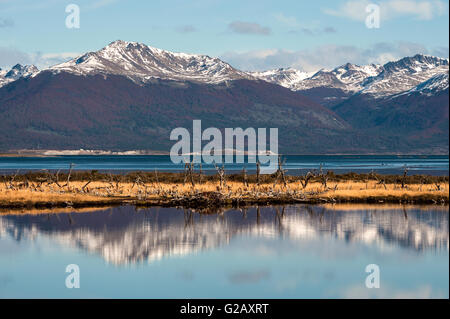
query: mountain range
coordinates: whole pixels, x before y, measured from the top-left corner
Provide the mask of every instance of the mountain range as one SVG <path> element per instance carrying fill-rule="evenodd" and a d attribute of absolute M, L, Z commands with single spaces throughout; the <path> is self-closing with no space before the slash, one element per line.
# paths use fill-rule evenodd
<path fill-rule="evenodd" d="M 284 153 L 307 154 L 319 153 L 326 154 L 346 153 L 373 154 L 385 153 L 448 154 L 449 60 L 420 54 L 381 65 L 374 64 L 363 66 L 348 63 L 330 70 L 324 69 L 309 73 L 291 68 L 286 68 L 261 72 L 247 72 L 239 70 L 219 59 L 197 54 L 176 53 L 155 48 L 139 43 L 118 40 L 95 52 L 89 52 L 69 61 L 40 71 L 34 66 L 15 65 L 11 70 L 0 70 L 0 150 L 24 149 L 100 149 L 121 150 L 140 149 L 168 151 L 173 142 L 169 140 L 170 131 L 178 126 L 191 128 L 193 119 L 201 119 L 204 128 L 212 126 L 222 129 L 229 127 L 279 127 L 279 150 Z"/>

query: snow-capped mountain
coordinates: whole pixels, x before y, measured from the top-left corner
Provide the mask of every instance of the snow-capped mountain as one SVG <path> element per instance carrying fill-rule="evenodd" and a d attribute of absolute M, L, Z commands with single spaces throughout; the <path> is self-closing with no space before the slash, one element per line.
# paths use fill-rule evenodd
<path fill-rule="evenodd" d="M 252 75 L 260 79 L 286 87 L 296 91 L 303 91 L 318 88 L 332 88 L 339 89 L 348 93 L 362 93 L 369 94 L 375 97 L 383 97 L 410 90 L 421 83 L 428 80 L 436 75 L 448 72 L 449 68 L 449 60 L 431 56 L 418 54 L 412 57 L 406 57 L 394 62 L 389 62 L 384 65 L 376 65 L 374 64 L 362 66 L 348 63 L 331 70 L 322 69 L 315 73 L 309 76 L 305 73 L 292 69 L 288 69 L 291 76 L 287 82 L 285 79 L 285 69 L 281 69 L 262 72 L 253 72 Z M 298 74 L 297 78 L 293 77 Z"/>
<path fill-rule="evenodd" d="M 25 78 L 36 75 L 39 71 L 37 67 L 33 65 L 27 65 L 23 66 L 20 64 L 16 64 L 16 65 L 12 67 L 10 71 L 0 69 L 0 87 L 14 81 L 19 79 L 20 78 Z"/>
<path fill-rule="evenodd" d="M 50 70 L 57 73 L 63 71 L 79 75 L 109 74 L 125 76 L 136 82 L 145 82 L 157 78 L 166 80 L 189 81 L 203 83 L 214 84 L 226 81 L 247 78 L 251 78 L 248 74 L 232 67 L 228 64 L 217 58 L 212 58 L 206 55 L 180 53 L 176 53 L 152 47 L 136 42 L 128 42 L 119 40 L 111 43 L 99 51 L 87 53 L 74 59 L 50 68 Z"/>
<path fill-rule="evenodd" d="M 380 65 L 370 64 L 372 65 L 361 66 L 349 63 L 347 63 L 332 70 L 328 70 L 322 69 L 309 78 L 305 79 L 294 89 L 299 90 L 305 90 L 317 87 L 321 87 L 338 88 L 350 92 L 355 92 L 362 89 L 361 83 L 368 78 L 377 75 L 381 67 Z"/>
<path fill-rule="evenodd" d="M 296 90 L 297 86 L 304 80 L 311 77 L 316 72 L 305 72 L 291 68 L 280 68 L 278 69 L 265 71 L 263 72 L 250 72 L 250 74 L 256 78 L 280 85 L 288 88 L 292 90 Z"/>
<path fill-rule="evenodd" d="M 378 75 L 368 78 L 362 85 L 364 88 L 361 93 L 370 94 L 376 97 L 382 97 L 398 93 L 409 90 L 438 74 L 444 73 L 449 71 L 449 60 L 436 57 L 418 54 L 413 57 L 406 57 L 394 62 L 389 62 L 384 65 Z"/>
<path fill-rule="evenodd" d="M 156 48 L 139 43 L 118 40 L 95 52 L 89 52 L 69 61 L 50 67 L 48 70 L 54 73 L 66 72 L 78 75 L 116 75 L 125 76 L 138 83 L 144 83 L 156 79 L 193 82 L 211 84 L 217 84 L 222 82 L 241 79 L 262 80 L 288 88 L 294 91 L 307 91 L 313 89 L 323 88 L 340 90 L 346 96 L 358 93 L 369 94 L 376 98 L 397 94 L 411 90 L 421 83 L 430 79 L 436 75 L 448 72 L 450 60 L 441 58 L 419 54 L 382 65 L 373 64 L 360 66 L 352 63 L 347 63 L 330 70 L 322 69 L 316 72 L 305 72 L 291 68 L 283 68 L 261 72 L 245 72 L 234 68 L 220 59 L 198 54 L 176 53 Z M 18 64 L 8 71 L 0 69 L 0 87 L 23 77 L 35 76 L 39 71 L 34 65 L 23 66 Z M 322 100 L 339 101 L 344 97 L 328 96 L 322 96 Z"/>
<path fill-rule="evenodd" d="M 381 66 L 373 64 L 365 66 L 361 66 L 349 63 L 348 63 L 331 70 L 323 69 L 316 72 L 303 72 L 292 68 L 271 70 L 263 72 L 252 72 L 251 74 L 256 77 L 288 88 L 297 91 L 320 87 L 335 88 L 350 92 L 355 92 L 362 89 L 361 84 L 364 80 L 372 76 L 376 76 L 381 68 Z"/>

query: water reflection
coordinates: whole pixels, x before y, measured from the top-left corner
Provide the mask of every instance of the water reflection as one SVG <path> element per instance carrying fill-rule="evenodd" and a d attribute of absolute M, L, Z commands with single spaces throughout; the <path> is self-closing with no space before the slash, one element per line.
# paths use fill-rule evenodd
<path fill-rule="evenodd" d="M 12 238 L 17 242 L 32 241 L 39 237 L 45 237 L 63 246 L 72 247 L 102 257 L 107 263 L 122 265 L 146 262 L 152 262 L 173 256 L 184 256 L 221 247 L 227 246 L 233 238 L 256 238 L 288 242 L 290 248 L 301 252 L 304 248 L 305 243 L 314 243 L 319 240 L 338 242 L 347 245 L 355 243 L 383 250 L 395 248 L 421 254 L 427 252 L 448 254 L 449 242 L 448 207 L 358 206 L 335 206 L 314 206 L 254 207 L 247 209 L 220 211 L 215 214 L 200 214 L 191 210 L 172 208 L 154 208 L 137 210 L 133 207 L 127 206 L 94 211 L 53 214 L 0 214 L 0 240 L 5 237 Z"/>

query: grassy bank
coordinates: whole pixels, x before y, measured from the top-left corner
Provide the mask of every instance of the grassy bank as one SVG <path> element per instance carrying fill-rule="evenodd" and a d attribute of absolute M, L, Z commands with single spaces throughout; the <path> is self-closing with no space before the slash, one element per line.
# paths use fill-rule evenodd
<path fill-rule="evenodd" d="M 197 174 L 186 175 L 182 173 L 142 173 L 136 172 L 124 175 L 101 174 L 97 172 L 81 172 L 62 173 L 45 172 L 0 176 L 0 208 L 20 209 L 28 208 L 75 207 L 94 207 L 127 204 L 133 204 L 139 206 L 179 206 L 201 208 L 211 208 L 219 206 L 233 206 L 304 203 L 387 203 L 449 204 L 449 184 L 447 176 L 422 176 L 362 174 L 348 174 L 336 175 L 331 172 L 325 173 L 314 173 L 299 177 L 291 176 L 261 175 L 258 179 L 256 175 L 239 174 L 223 176 L 208 176 Z"/>

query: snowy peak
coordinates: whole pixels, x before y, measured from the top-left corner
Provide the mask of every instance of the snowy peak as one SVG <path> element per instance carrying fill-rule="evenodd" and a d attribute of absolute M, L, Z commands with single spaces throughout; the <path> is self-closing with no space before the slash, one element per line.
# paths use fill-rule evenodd
<path fill-rule="evenodd" d="M 278 69 L 271 70 L 260 72 L 251 72 L 250 74 L 256 78 L 272 83 L 274 83 L 290 89 L 295 90 L 298 84 L 305 79 L 311 77 L 315 72 L 305 72 L 291 68 L 280 68 Z"/>
<path fill-rule="evenodd" d="M 380 97 L 395 94 L 409 90 L 438 74 L 449 72 L 449 60 L 441 58 L 419 54 L 412 57 L 406 57 L 394 62 L 388 62 L 381 68 L 381 72 L 376 76 L 368 78 L 362 85 L 364 86 L 362 93 L 370 94 L 376 97 Z"/>
<path fill-rule="evenodd" d="M 339 80 L 349 86 L 348 90 L 355 90 L 359 89 L 362 82 L 369 77 L 377 75 L 381 70 L 382 66 L 373 64 L 369 65 L 361 66 L 349 63 L 341 66 L 334 69 L 332 72 L 336 77 Z"/>
<path fill-rule="evenodd" d="M 262 72 L 253 72 L 252 75 L 257 78 L 289 88 L 295 91 L 302 91 L 317 88 L 335 88 L 351 94 L 360 93 L 370 94 L 374 97 L 383 97 L 398 94 L 412 89 L 436 75 L 441 75 L 448 72 L 449 68 L 449 60 L 437 57 L 418 54 L 411 57 L 406 57 L 394 62 L 389 62 L 384 65 L 379 65 L 373 64 L 361 66 L 355 64 L 349 63 L 339 66 L 331 70 L 326 69 L 322 69 L 313 74 L 309 74 L 293 69 L 281 69 Z M 442 80 L 443 75 L 431 82 Z M 439 85 L 445 87 L 445 81 Z"/>
<path fill-rule="evenodd" d="M 262 72 L 253 72 L 252 75 L 260 79 L 286 87 L 296 91 L 299 90 L 306 90 L 318 87 L 338 88 L 346 91 L 355 92 L 361 89 L 361 83 L 366 79 L 372 76 L 376 76 L 381 68 L 381 66 L 372 64 L 365 66 L 360 66 L 355 64 L 347 63 L 332 70 L 322 69 L 316 72 L 304 72 L 290 68 L 273 70 Z"/>
<path fill-rule="evenodd" d="M 126 76 L 137 82 L 146 82 L 153 78 L 158 78 L 170 80 L 199 82 L 202 83 L 219 83 L 225 81 L 251 77 L 249 75 L 234 68 L 217 58 L 212 58 L 206 55 L 202 55 L 170 52 L 135 42 L 128 42 L 119 40 L 111 43 L 107 46 L 99 51 L 87 53 L 77 58 L 55 66 L 50 69 L 55 72 L 64 71 L 81 75 L 104 74 L 110 74 Z"/>
<path fill-rule="evenodd" d="M 369 65 L 361 66 L 355 64 L 347 63 L 332 70 L 321 70 L 315 74 L 309 79 L 307 79 L 303 85 L 303 89 L 307 89 L 315 87 L 324 87 L 339 88 L 349 92 L 355 92 L 361 89 L 361 83 L 369 77 L 377 75 L 382 66 L 373 64 Z"/>
<path fill-rule="evenodd" d="M 23 66 L 20 64 L 16 64 L 10 71 L 6 73 L 4 77 L 8 79 L 11 79 L 16 80 L 23 77 L 27 77 L 31 76 L 35 74 L 39 71 L 34 65 L 27 65 Z"/>
<path fill-rule="evenodd" d="M 426 72 L 438 68 L 447 66 L 448 68 L 449 63 L 448 59 L 444 59 L 432 56 L 418 54 L 412 57 L 406 57 L 394 62 L 390 62 L 386 63 L 383 67 L 385 73 L 393 73 L 397 72 L 406 71 L 412 73 L 417 73 Z"/>
<path fill-rule="evenodd" d="M 36 75 L 39 71 L 36 66 L 32 65 L 27 65 L 23 66 L 20 64 L 16 64 L 16 65 L 12 67 L 10 71 L 0 69 L 0 87 L 1 87 L 9 83 L 17 80 L 21 78 L 25 78 L 30 77 Z"/>

